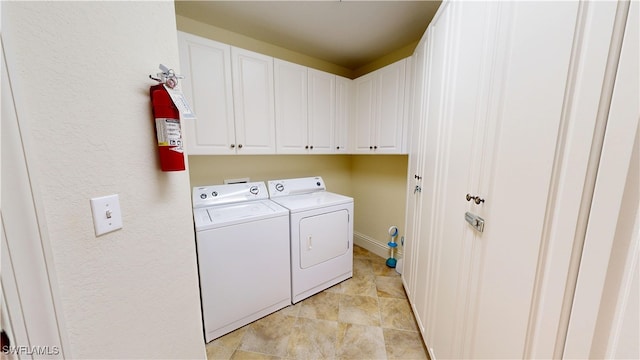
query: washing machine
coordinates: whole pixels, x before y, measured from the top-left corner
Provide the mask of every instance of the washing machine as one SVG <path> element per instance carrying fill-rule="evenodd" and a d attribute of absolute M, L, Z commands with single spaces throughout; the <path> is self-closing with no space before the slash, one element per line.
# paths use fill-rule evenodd
<path fill-rule="evenodd" d="M 321 177 L 302 178 L 275 180 L 268 181 L 269 194 L 271 199 L 289 210 L 290 214 L 291 264 L 291 290 L 292 302 L 296 303 L 353 276 L 353 198 L 326 191 L 325 183 Z"/>
<path fill-rule="evenodd" d="M 268 192 L 264 181 L 238 184 L 206 186 L 193 188 L 194 221 L 196 233 L 197 252 L 203 322 L 206 342 L 210 341 L 291 304 L 289 220 L 289 210 L 268 199 Z"/>

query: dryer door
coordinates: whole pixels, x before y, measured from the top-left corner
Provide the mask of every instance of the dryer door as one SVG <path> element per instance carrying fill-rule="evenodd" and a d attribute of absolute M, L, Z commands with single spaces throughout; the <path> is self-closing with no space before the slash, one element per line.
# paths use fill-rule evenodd
<path fill-rule="evenodd" d="M 346 209 L 339 210 L 315 215 L 301 219 L 299 224 L 300 268 L 305 269 L 344 254 L 348 251 L 349 247 L 348 235 L 349 233 L 349 215 Z"/>

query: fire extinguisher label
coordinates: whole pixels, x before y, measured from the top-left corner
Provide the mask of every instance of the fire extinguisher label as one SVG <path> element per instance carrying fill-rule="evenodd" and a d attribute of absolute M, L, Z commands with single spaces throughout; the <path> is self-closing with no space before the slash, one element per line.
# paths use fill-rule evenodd
<path fill-rule="evenodd" d="M 180 124 L 180 121 L 176 119 L 166 118 L 156 118 L 156 129 L 158 144 L 158 146 L 166 146 L 173 147 L 169 150 L 171 150 L 182 153 L 183 152 L 183 148 Z"/>

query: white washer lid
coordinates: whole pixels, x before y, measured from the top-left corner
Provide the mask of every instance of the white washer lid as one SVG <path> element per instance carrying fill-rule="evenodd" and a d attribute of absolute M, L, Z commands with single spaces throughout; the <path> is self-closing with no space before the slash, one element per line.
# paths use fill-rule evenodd
<path fill-rule="evenodd" d="M 196 231 L 199 231 L 237 224 L 251 221 L 255 221 L 280 216 L 287 216 L 290 211 L 269 200 L 259 200 L 202 208 L 198 208 L 194 209 L 194 220 Z"/>
<path fill-rule="evenodd" d="M 318 208 L 344 204 L 351 203 L 353 202 L 353 198 L 338 194 L 325 191 L 320 191 L 312 193 L 288 196 L 278 197 L 272 200 L 283 206 L 293 212 L 305 211 Z"/>

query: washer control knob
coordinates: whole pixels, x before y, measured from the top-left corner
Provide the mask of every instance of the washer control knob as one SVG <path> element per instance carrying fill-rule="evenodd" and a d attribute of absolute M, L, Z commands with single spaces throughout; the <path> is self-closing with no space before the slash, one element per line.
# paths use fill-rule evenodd
<path fill-rule="evenodd" d="M 284 189 L 284 185 L 281 183 L 279 183 L 275 185 L 275 189 L 279 192 L 282 192 Z"/>
<path fill-rule="evenodd" d="M 316 184 L 319 188 L 321 186 L 321 182 L 318 181 Z"/>
<path fill-rule="evenodd" d="M 201 200 L 202 199 L 206 199 L 207 198 L 207 194 L 203 193 L 201 194 L 200 195 Z"/>
<path fill-rule="evenodd" d="M 258 194 L 259 190 L 257 186 L 252 186 L 249 191 L 250 191 L 251 194 L 256 195 Z"/>
<path fill-rule="evenodd" d="M 217 197 L 218 195 L 219 194 L 215 191 L 213 191 L 212 194 L 213 197 Z"/>

